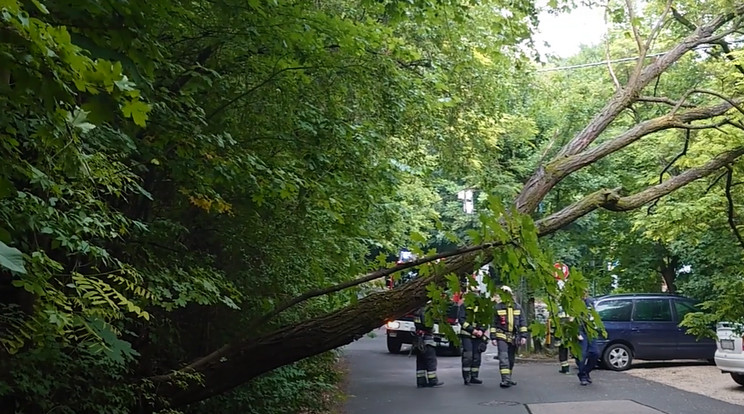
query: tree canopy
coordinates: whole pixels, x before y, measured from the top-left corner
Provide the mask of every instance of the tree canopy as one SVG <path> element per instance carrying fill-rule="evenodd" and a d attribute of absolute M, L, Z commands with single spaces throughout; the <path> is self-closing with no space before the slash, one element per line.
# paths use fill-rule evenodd
<path fill-rule="evenodd" d="M 323 409 L 316 395 L 332 387 L 334 356 L 323 353 L 351 342 L 390 319 L 459 288 L 459 279 L 490 261 L 498 271 L 500 283 L 522 283 L 579 316 L 587 316 L 579 297 L 586 286 L 595 291 L 660 289 L 661 284 L 701 299 L 714 299 L 705 320 L 743 317 L 734 299 L 742 290 L 738 158 L 744 153 L 740 54 L 736 50 L 744 5 L 728 2 L 605 4 L 611 25 L 603 44 L 585 48 L 576 57 L 539 62 L 530 38 L 538 23 L 538 11 L 531 1 L 389 0 L 153 2 L 2 0 L 0 4 L 0 156 L 0 408 L 22 412 L 173 412 L 228 411 L 249 405 L 255 413 L 272 412 L 272 402 L 292 400 L 293 411 Z M 416 266 L 421 277 L 397 290 L 379 289 L 379 280 Z M 561 296 L 552 274 L 554 260 L 564 260 L 577 270 Z M 415 250 L 422 259 L 397 267 L 390 258 L 403 246 Z M 476 215 L 463 214 L 457 192 L 474 188 Z M 565 67 L 604 60 L 610 63 L 573 70 Z M 555 13 L 572 5 L 550 2 Z M 473 294 L 466 301 L 488 301 Z"/>

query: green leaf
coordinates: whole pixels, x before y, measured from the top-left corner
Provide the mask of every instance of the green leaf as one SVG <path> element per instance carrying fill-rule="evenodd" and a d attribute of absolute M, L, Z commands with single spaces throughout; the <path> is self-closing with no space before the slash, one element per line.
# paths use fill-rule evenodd
<path fill-rule="evenodd" d="M 417 243 L 424 244 L 425 244 L 427 240 L 425 236 L 422 234 L 418 232 L 412 232 L 410 237 L 412 241 Z"/>
<path fill-rule="evenodd" d="M 38 0 L 32 0 L 32 2 L 38 9 L 40 11 L 44 14 L 49 14 L 49 11 L 44 4 L 43 4 Z"/>
<path fill-rule="evenodd" d="M 7 246 L 4 242 L 0 241 L 0 266 L 4 267 L 8 269 L 13 272 L 21 274 L 26 274 L 22 253 L 17 249 Z"/>
<path fill-rule="evenodd" d="M 88 132 L 96 127 L 94 124 L 87 122 L 87 118 L 88 112 L 87 112 L 79 108 L 72 113 L 68 112 L 67 117 L 68 122 L 75 128 L 79 129 L 83 133 Z"/>
<path fill-rule="evenodd" d="M 479 232 L 479 231 L 473 229 L 469 229 L 465 232 L 470 239 L 473 244 L 479 244 L 482 242 L 482 238 Z"/>
<path fill-rule="evenodd" d="M 151 108 L 151 106 L 137 99 L 126 102 L 122 107 L 122 113 L 125 115 L 123 116 L 132 118 L 136 125 L 143 127 L 146 126 L 147 115 Z"/>

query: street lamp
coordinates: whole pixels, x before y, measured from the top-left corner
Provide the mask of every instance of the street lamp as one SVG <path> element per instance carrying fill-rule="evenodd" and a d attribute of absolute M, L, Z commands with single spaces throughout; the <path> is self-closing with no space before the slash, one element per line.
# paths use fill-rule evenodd
<path fill-rule="evenodd" d="M 458 192 L 458 200 L 463 200 L 463 211 L 467 214 L 474 214 L 474 208 L 473 195 L 474 193 L 472 189 L 465 189 Z"/>

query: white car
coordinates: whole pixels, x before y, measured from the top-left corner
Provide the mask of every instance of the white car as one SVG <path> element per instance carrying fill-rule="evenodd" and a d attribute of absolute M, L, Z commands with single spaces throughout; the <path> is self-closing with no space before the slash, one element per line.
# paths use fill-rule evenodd
<path fill-rule="evenodd" d="M 734 381 L 740 385 L 744 386 L 744 340 L 742 331 L 744 326 L 734 324 L 726 322 L 722 322 L 717 325 L 717 349 L 715 353 L 715 362 L 717 367 L 724 373 L 729 373 Z"/>
<path fill-rule="evenodd" d="M 412 344 L 416 336 L 415 331 L 416 331 L 412 313 L 398 319 L 386 322 L 387 344 L 387 348 L 390 353 L 400 353 L 403 344 Z M 434 340 L 438 349 L 446 349 L 452 354 L 459 355 L 461 349 L 454 343 L 449 341 L 443 332 L 439 332 L 439 326 L 436 322 L 433 326 Z M 447 322 L 451 324 L 455 334 L 459 334 L 460 326 L 455 318 L 448 317 Z"/>

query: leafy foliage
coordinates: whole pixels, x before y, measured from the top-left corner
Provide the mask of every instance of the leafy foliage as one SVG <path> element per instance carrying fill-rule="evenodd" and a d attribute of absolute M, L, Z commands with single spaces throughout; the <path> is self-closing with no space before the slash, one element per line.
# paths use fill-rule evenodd
<path fill-rule="evenodd" d="M 504 136 L 517 143 L 530 139 L 527 118 L 503 115 L 510 107 L 499 98 L 522 80 L 512 63 L 525 64 L 521 50 L 514 45 L 529 35 L 536 14 L 531 3 L 407 2 L 237 2 L 223 0 L 208 3 L 79 1 L 69 3 L 2 1 L 0 85 L 4 110 L 0 122 L 0 276 L 3 310 L 1 395 L 17 410 L 44 409 L 119 412 L 131 405 L 135 395 L 151 403 L 150 390 L 137 380 L 169 372 L 234 338 L 264 332 L 341 306 L 357 298 L 354 290 L 316 299 L 268 324 L 241 330 L 282 300 L 314 288 L 348 279 L 374 265 L 365 261 L 370 249 L 390 253 L 406 243 L 410 234 L 426 233 L 439 213 L 419 207 L 439 200 L 432 178 L 445 182 L 479 164 L 473 183 L 485 175 L 490 157 L 505 147 L 497 142 Z M 273 384 L 291 390 L 317 371 L 303 364 L 276 374 Z M 88 374 L 97 382 L 94 398 L 68 390 L 66 379 Z M 309 384 L 297 388 L 297 410 L 320 390 Z M 216 410 L 241 402 L 240 393 L 213 403 Z M 254 390 L 268 396 L 272 386 L 258 384 Z M 503 7 L 506 12 L 494 18 L 489 7 Z M 36 382 L 40 372 L 58 373 Z"/>
<path fill-rule="evenodd" d="M 720 285 L 740 266 L 741 253 L 714 254 L 732 240 L 730 222 L 719 214 L 742 201 L 719 181 L 700 183 L 654 206 L 654 213 L 623 218 L 602 214 L 584 218 L 565 234 L 539 246 L 533 220 L 561 209 L 596 188 L 622 186 L 632 192 L 656 181 L 660 162 L 669 163 L 687 141 L 687 152 L 674 167 L 693 167 L 741 141 L 741 136 L 710 129 L 692 133 L 660 132 L 627 151 L 602 160 L 562 181 L 531 217 L 509 207 L 531 172 L 577 132 L 612 94 L 612 84 L 602 70 L 536 75 L 526 49 L 538 14 L 532 1 L 333 0 L 324 2 L 214 0 L 207 2 L 90 1 L 57 2 L 2 0 L 0 8 L 0 199 L 0 394 L 9 411 L 124 412 L 138 404 L 145 411 L 159 404 L 152 380 L 176 372 L 175 387 L 200 378 L 181 367 L 239 338 L 251 338 L 343 307 L 376 287 L 369 285 L 311 299 L 266 322 L 260 317 L 299 294 L 351 280 L 355 275 L 389 265 L 384 258 L 406 245 L 423 252 L 463 244 L 504 243 L 481 256 L 498 264 L 501 281 L 548 298 L 551 312 L 559 304 L 582 320 L 590 315 L 577 299 L 586 287 L 603 294 L 614 286 L 606 264 L 613 263 L 623 288 L 659 286 L 656 272 L 668 271 L 673 259 L 693 269 L 683 275 L 672 265 L 681 291 L 702 293 Z M 330 369 L 336 357 L 328 354 L 281 369 L 251 384 L 194 408 L 223 412 L 248 403 L 256 412 L 321 411 L 327 401 L 319 399 L 339 377 Z M 652 91 L 678 97 L 694 85 L 739 92 L 738 54 L 731 63 L 689 56 L 658 80 Z M 624 33 L 646 28 L 641 20 L 627 19 L 612 7 L 618 30 L 610 35 L 612 54 L 626 53 L 634 44 Z M 661 114 L 657 106 L 635 106 L 608 129 L 599 144 L 639 121 Z M 553 255 L 572 264 L 574 277 L 560 295 L 552 275 Z M 462 215 L 456 193 L 465 188 L 476 188 L 476 216 Z M 685 32 L 677 26 L 663 33 L 654 47 L 667 48 Z M 688 97 L 692 105 L 719 101 L 716 94 L 703 93 Z M 689 6 L 690 19 L 721 5 L 702 3 Z M 573 63 L 604 56 L 599 49 L 585 48 Z M 615 66 L 619 81 L 633 77 L 629 62 Z M 489 309 L 490 298 L 467 294 L 465 301 Z M 439 302 L 446 288 L 432 285 L 428 295 Z M 681 225 L 690 214 L 702 218 L 692 227 Z M 292 397 L 293 405 L 278 405 L 280 392 Z M 418 272 L 429 275 L 437 266 L 422 266 Z M 449 290 L 454 292 L 459 281 L 449 278 Z M 651 2 L 649 19 L 661 9 Z M 84 395 L 80 383 L 95 384 Z"/>

